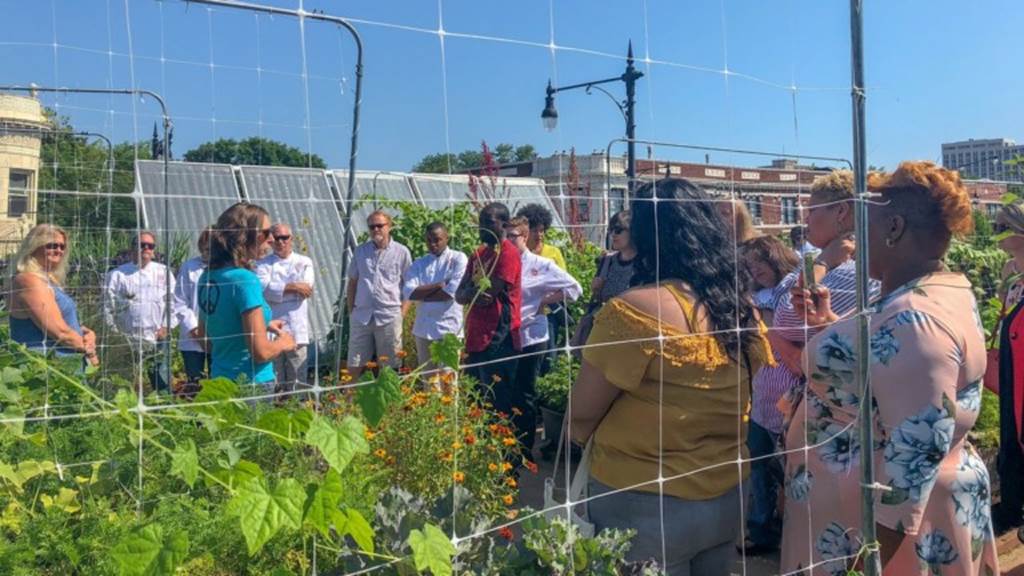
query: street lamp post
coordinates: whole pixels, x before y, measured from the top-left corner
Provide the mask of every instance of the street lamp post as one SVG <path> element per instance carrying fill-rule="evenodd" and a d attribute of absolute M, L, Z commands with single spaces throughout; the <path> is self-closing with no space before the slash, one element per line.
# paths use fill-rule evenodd
<path fill-rule="evenodd" d="M 558 115 L 554 102 L 554 95 L 559 92 L 580 88 L 584 88 L 588 94 L 593 89 L 599 90 L 612 99 L 622 115 L 625 122 L 625 133 L 627 145 L 627 203 L 629 194 L 633 189 L 636 177 L 635 134 L 635 107 L 636 81 L 645 75 L 635 68 L 632 44 L 630 40 L 628 47 L 627 62 L 626 69 L 622 75 L 610 78 L 558 87 L 554 87 L 549 80 L 546 90 L 545 107 L 541 115 L 544 127 L 549 131 L 554 130 L 557 125 Z M 625 100 L 621 102 L 599 85 L 621 81 L 625 84 L 626 96 Z"/>

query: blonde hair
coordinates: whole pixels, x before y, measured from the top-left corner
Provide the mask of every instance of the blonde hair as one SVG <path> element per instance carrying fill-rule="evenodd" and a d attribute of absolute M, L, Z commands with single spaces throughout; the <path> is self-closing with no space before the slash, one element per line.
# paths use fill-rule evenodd
<path fill-rule="evenodd" d="M 46 278 L 59 285 L 63 285 L 66 279 L 67 270 L 71 249 L 70 238 L 64 229 L 56 225 L 50 224 L 38 224 L 30 230 L 23 240 L 15 257 L 15 274 L 24 273 L 30 273 Z M 64 255 L 56 269 L 46 271 L 35 257 L 35 253 L 47 244 L 56 241 L 57 235 L 62 235 L 65 246 Z"/>
<path fill-rule="evenodd" d="M 811 187 L 811 194 L 812 198 L 826 202 L 832 202 L 852 199 L 854 196 L 854 190 L 853 173 L 849 170 L 835 170 L 825 175 L 820 176 L 815 179 Z"/>
<path fill-rule="evenodd" d="M 891 174 L 871 173 L 868 179 L 868 190 L 884 194 L 892 207 L 907 216 L 914 215 L 912 219 L 921 227 L 946 237 L 961 237 L 971 233 L 974 226 L 970 198 L 958 172 L 940 167 L 929 161 L 904 161 Z"/>
<path fill-rule="evenodd" d="M 518 216 L 511 219 L 504 229 L 511 230 L 515 229 L 525 236 L 529 233 L 530 229 L 529 220 L 524 216 Z"/>
<path fill-rule="evenodd" d="M 717 207 L 720 214 L 732 228 L 738 243 L 742 243 L 752 239 L 758 236 L 758 232 L 754 226 L 753 219 L 745 203 L 737 199 L 731 199 L 720 203 Z M 730 204 L 731 210 L 727 209 Z"/>

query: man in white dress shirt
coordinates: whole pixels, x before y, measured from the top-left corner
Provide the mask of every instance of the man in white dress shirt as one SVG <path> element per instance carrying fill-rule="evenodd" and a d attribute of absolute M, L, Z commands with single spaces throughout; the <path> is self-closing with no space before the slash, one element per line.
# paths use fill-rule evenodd
<path fill-rule="evenodd" d="M 167 266 L 155 261 L 156 237 L 152 232 L 142 231 L 136 235 L 131 251 L 132 261 L 119 266 L 107 274 L 103 310 L 105 321 L 117 332 L 125 336 L 130 344 L 138 362 L 140 358 L 150 363 L 149 376 L 151 386 L 158 391 L 167 391 L 170 383 L 169 367 L 165 361 L 169 332 L 176 324 L 175 317 L 171 316 L 171 325 L 167 326 L 166 317 L 168 287 L 172 293 L 174 289 L 174 279 Z"/>
<path fill-rule="evenodd" d="M 528 422 L 534 422 L 534 407 L 535 385 L 542 361 L 548 348 L 549 335 L 549 321 L 543 311 L 546 306 L 557 303 L 564 305 L 579 298 L 582 293 L 582 287 L 570 274 L 557 266 L 554 260 L 533 253 L 528 247 L 527 242 L 530 231 L 529 222 L 525 217 L 512 218 L 505 235 L 521 252 L 521 315 L 520 338 L 523 351 L 517 364 L 516 385 L 527 400 L 523 418 Z M 527 426 L 525 430 L 520 430 L 524 455 L 532 460 L 531 453 L 534 441 L 535 426 Z"/>
<path fill-rule="evenodd" d="M 179 340 L 179 350 L 183 357 L 185 372 L 190 383 L 195 383 L 207 376 L 207 368 L 209 357 L 203 343 L 198 338 L 198 279 L 206 268 L 209 257 L 211 228 L 201 231 L 197 244 L 200 255 L 187 260 L 179 269 L 174 289 L 174 314 L 180 327 Z"/>
<path fill-rule="evenodd" d="M 308 301 L 313 295 L 315 276 L 314 264 L 309 257 L 293 252 L 293 233 L 287 224 L 279 223 L 271 227 L 274 253 L 258 261 L 256 271 L 264 290 L 264 295 L 271 308 L 273 320 L 283 320 L 286 329 L 292 334 L 297 344 L 294 351 L 281 354 L 274 361 L 274 369 L 277 381 L 277 391 L 290 391 L 307 385 L 308 347 L 310 343 Z"/>
<path fill-rule="evenodd" d="M 417 360 L 420 365 L 426 364 L 425 370 L 428 374 L 437 368 L 431 361 L 430 344 L 441 339 L 447 334 L 461 335 L 463 307 L 454 301 L 454 296 L 467 267 L 468 257 L 463 253 L 448 248 L 449 235 L 444 223 L 434 221 L 425 228 L 425 240 L 429 253 L 414 261 L 406 273 L 403 289 L 403 300 L 416 302 L 416 318 L 412 330 L 416 342 Z"/>

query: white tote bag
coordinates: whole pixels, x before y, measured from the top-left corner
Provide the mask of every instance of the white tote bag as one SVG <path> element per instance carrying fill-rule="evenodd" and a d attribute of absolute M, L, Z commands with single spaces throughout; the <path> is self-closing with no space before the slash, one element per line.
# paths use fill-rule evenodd
<path fill-rule="evenodd" d="M 594 536 L 595 528 L 587 517 L 586 504 L 576 505 L 588 497 L 588 483 L 593 440 L 592 436 L 585 447 L 579 464 L 568 485 L 568 501 L 574 504 L 569 514 L 570 521 L 576 526 L 583 537 L 590 538 Z M 545 478 L 544 485 L 544 515 L 549 518 L 565 518 L 565 502 L 557 501 L 554 496 L 555 482 L 558 475 L 560 458 L 564 441 L 564 437 L 560 439 L 554 463 L 554 470 L 551 477 Z M 584 506 L 582 513 L 576 513 L 580 506 Z"/>

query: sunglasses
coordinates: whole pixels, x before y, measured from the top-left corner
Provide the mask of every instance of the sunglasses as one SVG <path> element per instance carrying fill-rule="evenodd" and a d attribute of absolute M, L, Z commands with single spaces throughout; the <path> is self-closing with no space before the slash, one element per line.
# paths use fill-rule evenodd
<path fill-rule="evenodd" d="M 388 224 L 369 224 L 368 226 L 370 230 L 376 230 L 385 228 Z"/>
<path fill-rule="evenodd" d="M 271 233 L 271 228 L 265 228 L 267 229 L 260 230 L 259 233 L 261 237 L 265 238 L 270 237 Z"/>
<path fill-rule="evenodd" d="M 156 244 L 155 243 L 143 242 L 139 242 L 139 247 L 144 250 L 155 250 L 156 246 Z"/>
<path fill-rule="evenodd" d="M 616 226 L 610 229 L 611 233 L 614 234 L 621 234 L 625 232 L 628 232 L 629 229 L 624 227 Z"/>
<path fill-rule="evenodd" d="M 284 242 L 289 240 L 291 239 L 291 235 L 279 235 L 274 237 L 276 241 L 280 242 Z"/>
<path fill-rule="evenodd" d="M 66 251 L 66 243 L 52 242 L 45 244 L 45 249 L 50 250 L 55 250 Z"/>

